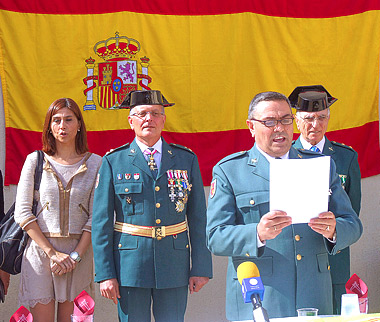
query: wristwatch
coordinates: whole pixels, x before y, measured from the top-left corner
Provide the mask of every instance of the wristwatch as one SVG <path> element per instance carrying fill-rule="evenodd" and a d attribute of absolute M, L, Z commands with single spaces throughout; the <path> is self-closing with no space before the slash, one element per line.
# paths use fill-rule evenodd
<path fill-rule="evenodd" d="M 74 251 L 75 252 L 71 252 L 69 256 L 70 256 L 70 258 L 76 262 L 80 263 L 79 262 L 81 261 L 81 257 L 79 256 L 78 252 Z"/>

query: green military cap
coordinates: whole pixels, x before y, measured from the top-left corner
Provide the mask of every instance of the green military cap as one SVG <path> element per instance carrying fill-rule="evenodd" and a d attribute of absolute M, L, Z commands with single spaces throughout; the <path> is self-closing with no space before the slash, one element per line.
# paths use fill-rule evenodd
<path fill-rule="evenodd" d="M 325 88 L 321 85 L 312 85 L 310 86 L 299 86 L 294 89 L 292 93 L 288 97 L 292 107 L 298 111 L 311 112 L 317 112 L 326 109 L 332 105 L 337 99 L 331 96 Z"/>

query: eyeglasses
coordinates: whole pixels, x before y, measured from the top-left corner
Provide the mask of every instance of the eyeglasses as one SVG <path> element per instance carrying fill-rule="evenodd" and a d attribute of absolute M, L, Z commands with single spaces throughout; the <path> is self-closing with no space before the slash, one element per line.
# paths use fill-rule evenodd
<path fill-rule="evenodd" d="M 324 122 L 328 120 L 328 116 L 309 117 L 304 117 L 298 116 L 306 122 L 312 124 L 315 122 L 320 122 L 320 123 Z"/>
<path fill-rule="evenodd" d="M 286 117 L 288 118 L 278 119 L 280 120 L 275 119 L 265 120 L 260 120 L 253 118 L 250 120 L 256 121 L 261 123 L 267 127 L 273 127 L 277 126 L 278 123 L 280 123 L 283 125 L 289 125 L 293 123 L 294 117 Z"/>
<path fill-rule="evenodd" d="M 162 112 L 152 111 L 143 111 L 135 113 L 129 115 L 132 116 L 136 116 L 142 119 L 146 118 L 146 117 L 149 113 L 151 117 L 156 118 L 162 115 L 166 115 Z"/>

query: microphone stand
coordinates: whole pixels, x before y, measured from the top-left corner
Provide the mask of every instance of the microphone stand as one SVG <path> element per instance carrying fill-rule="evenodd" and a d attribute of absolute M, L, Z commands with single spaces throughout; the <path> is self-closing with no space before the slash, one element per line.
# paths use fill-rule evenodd
<path fill-rule="evenodd" d="M 267 311 L 262 307 L 262 304 L 259 295 L 253 293 L 251 296 L 251 301 L 253 305 L 253 321 L 256 322 L 270 322 Z"/>

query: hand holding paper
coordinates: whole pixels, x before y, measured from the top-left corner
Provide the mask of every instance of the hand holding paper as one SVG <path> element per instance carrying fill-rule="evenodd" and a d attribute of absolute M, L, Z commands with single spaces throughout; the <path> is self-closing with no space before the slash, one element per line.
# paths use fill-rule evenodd
<path fill-rule="evenodd" d="M 332 212 L 328 211 L 329 212 L 324 212 L 320 214 L 319 214 L 317 218 L 312 218 L 308 224 L 310 228 L 314 230 L 316 232 L 331 240 L 333 237 L 335 230 L 336 224 L 336 220 L 335 216 Z"/>
<path fill-rule="evenodd" d="M 281 233 L 282 229 L 292 224 L 292 218 L 288 216 L 285 212 L 281 211 L 271 211 L 263 216 L 260 221 L 257 227 L 257 232 L 260 240 L 263 242 L 266 240 L 274 239 L 276 237 Z"/>

